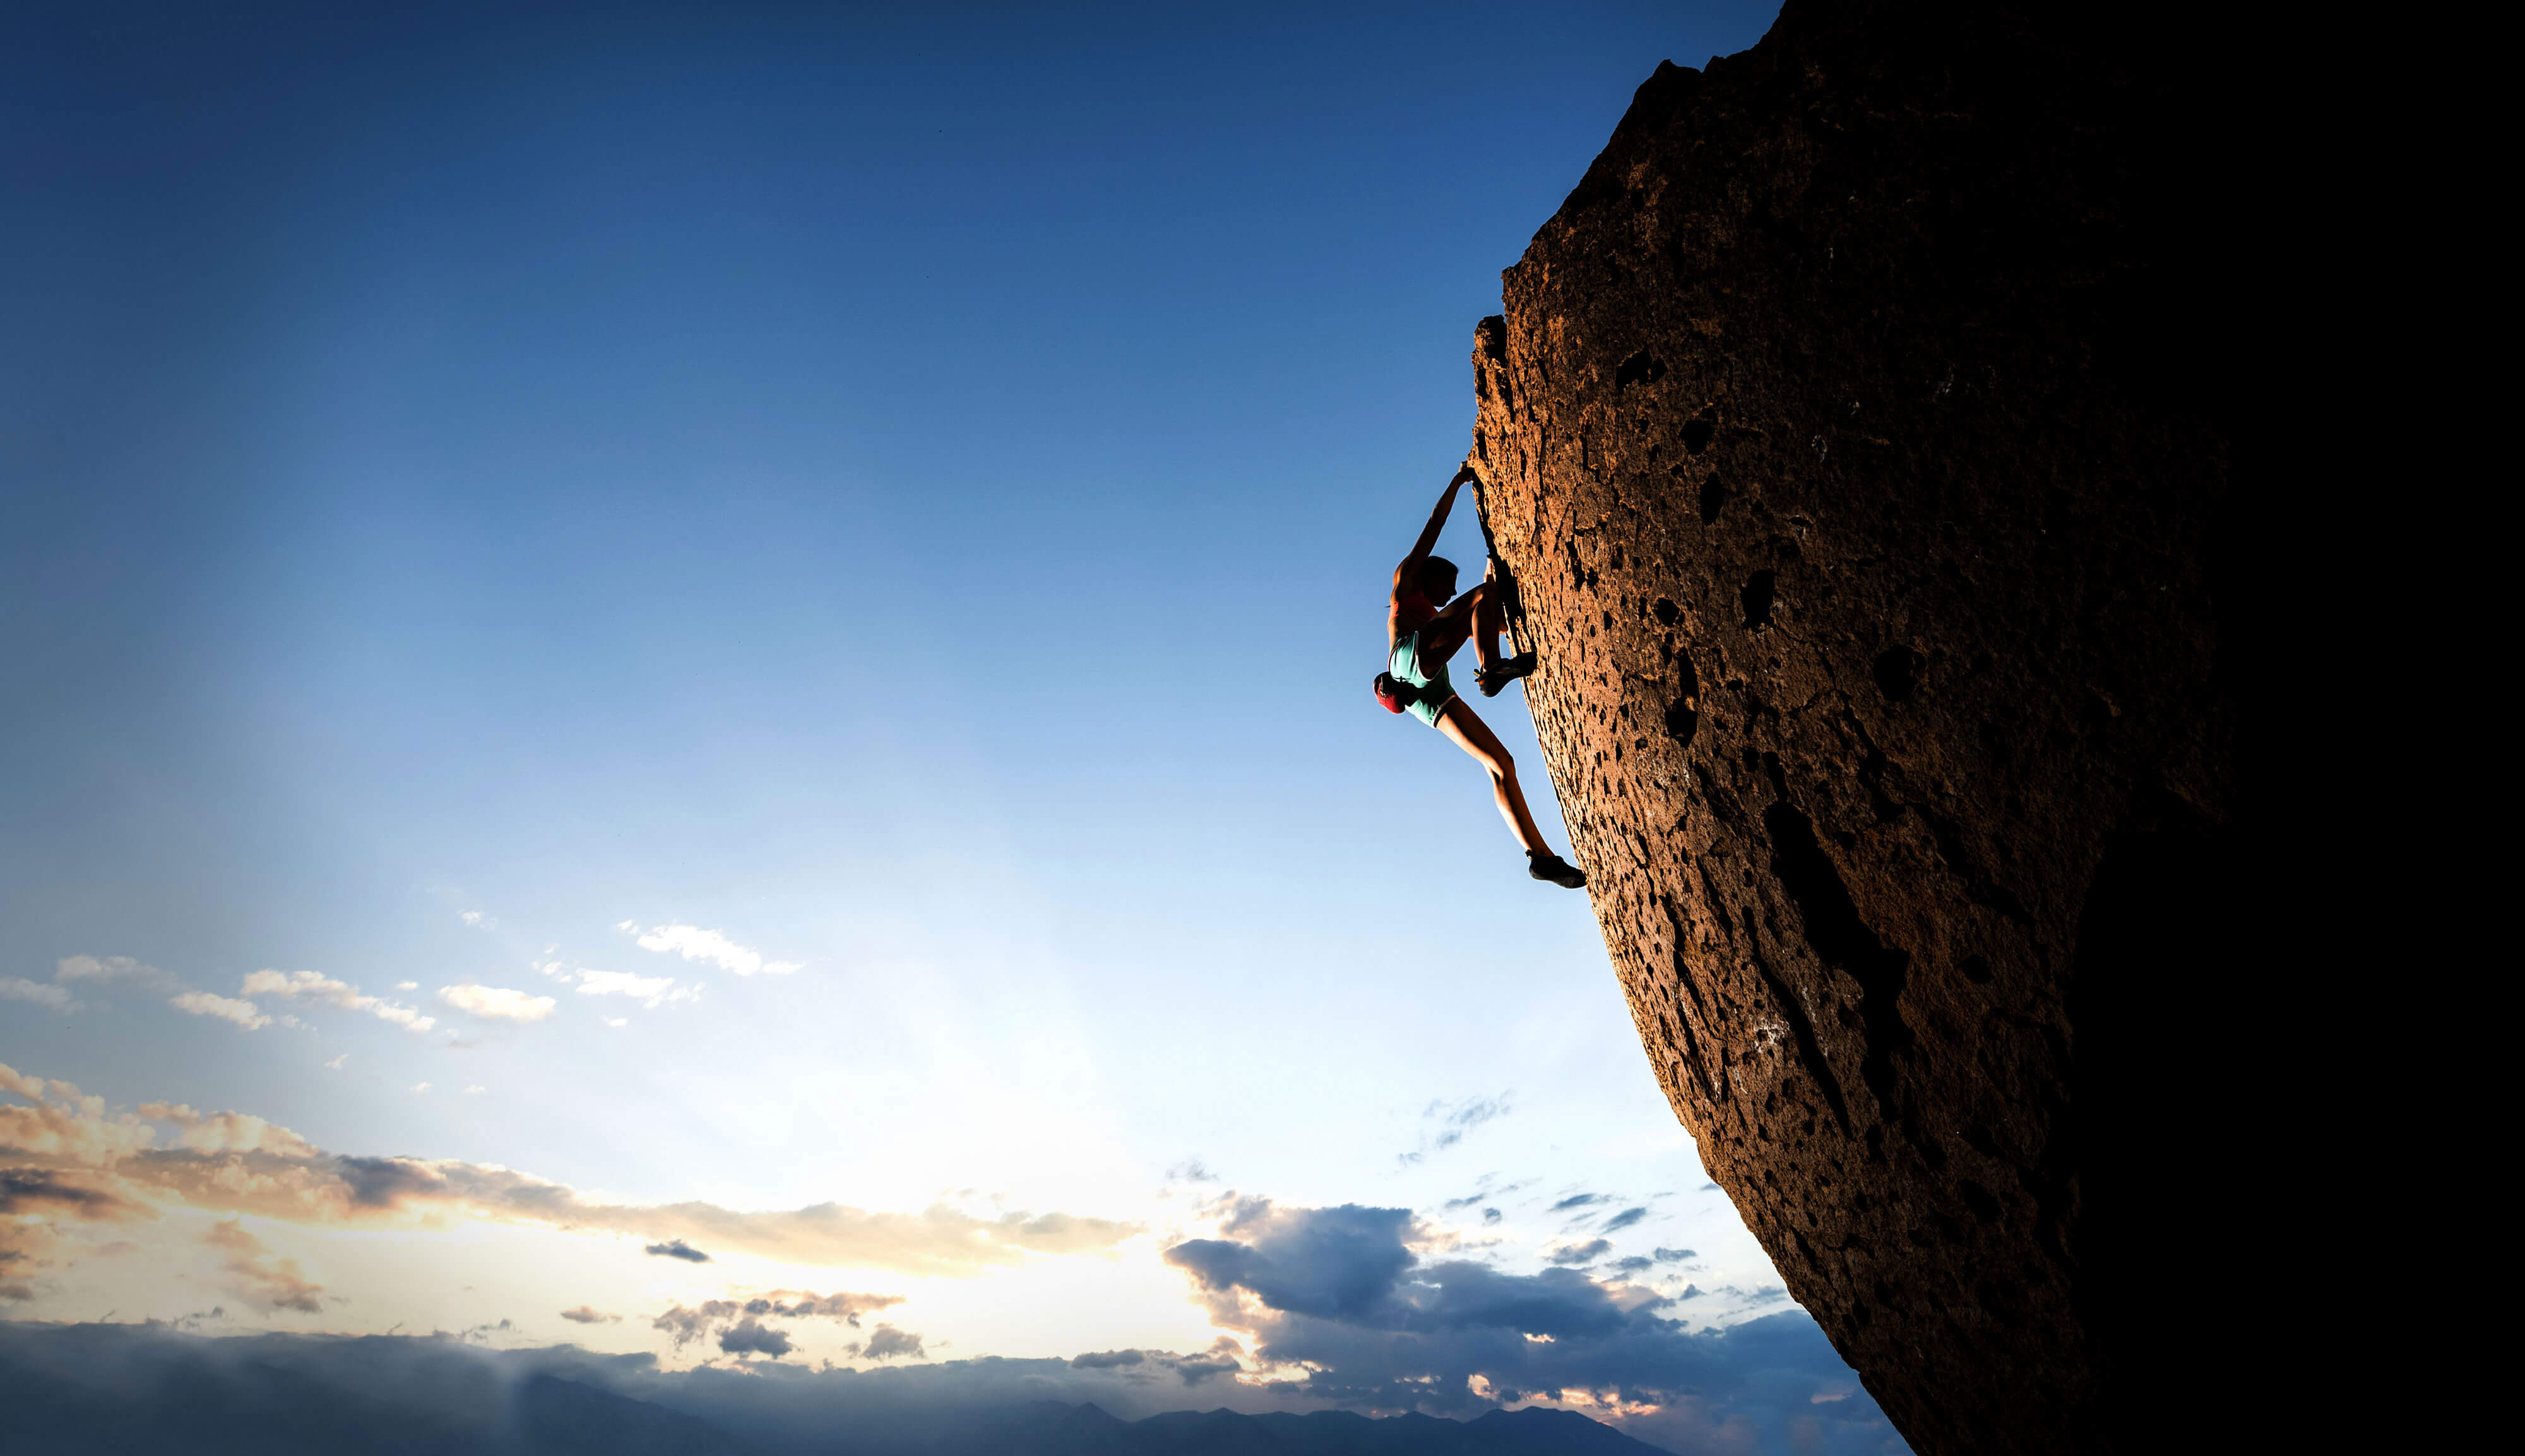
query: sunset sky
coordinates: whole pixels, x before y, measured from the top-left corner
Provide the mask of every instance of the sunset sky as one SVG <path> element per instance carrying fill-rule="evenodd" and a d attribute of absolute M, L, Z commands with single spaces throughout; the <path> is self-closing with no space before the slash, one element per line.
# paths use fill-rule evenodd
<path fill-rule="evenodd" d="M 1459 1356 L 1433 1413 L 1470 1416 L 1524 1383 L 1681 1451 L 1729 1432 L 1740 1449 L 1901 1449 L 1839 1362 L 1628 1407 L 1609 1394 L 1707 1334 L 1798 1312 L 1656 1089 L 1583 897 L 1533 883 L 1466 757 L 1372 702 L 1387 577 L 1468 443 L 1471 328 L 1655 65 L 1745 49 L 1776 6 L 1379 7 L 140 7 L 17 8 L 0 58 L 0 1318 L 470 1337 L 702 1361 L 872 1366 L 1152 1351 L 1146 1408 L 1389 1408 L 1410 1361 L 1316 1336 L 1370 1325 L 1324 1260 L 1362 1260 L 1425 1312 L 1492 1286 L 1562 1301 L 1586 1338 L 1537 1331 Z M 1520 756 L 1548 837 L 1565 846 L 1520 696 L 1482 708 Z M 1481 538 L 1467 508 L 1441 549 L 1477 571 Z M 1303 1399 L 1268 1384 L 1334 1370 Z"/>

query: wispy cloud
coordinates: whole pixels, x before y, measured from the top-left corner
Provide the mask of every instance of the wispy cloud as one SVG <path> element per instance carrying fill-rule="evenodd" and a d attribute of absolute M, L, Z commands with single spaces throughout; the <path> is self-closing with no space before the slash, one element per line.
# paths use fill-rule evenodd
<path fill-rule="evenodd" d="M 1142 1231 L 1136 1224 L 1056 1212 L 1007 1211 L 983 1217 L 941 1202 L 916 1212 L 868 1210 L 828 1201 L 786 1211 L 739 1211 L 698 1201 L 652 1205 L 611 1203 L 516 1170 L 444 1160 L 341 1155 L 317 1148 L 287 1130 L 240 1113 L 193 1113 L 173 1146 L 146 1117 L 110 1116 L 103 1099 L 0 1065 L 0 1088 L 34 1104 L 0 1101 L 0 1171 L 34 1164 L 76 1176 L 82 1187 L 144 1212 L 164 1203 L 317 1226 L 394 1226 L 463 1214 L 499 1222 L 691 1245 L 809 1266 L 861 1268 L 917 1275 L 964 1276 L 1051 1256 L 1104 1252 Z M 173 1116 L 176 1108 L 152 1103 L 140 1109 Z"/>
<path fill-rule="evenodd" d="M 623 921 L 617 928 L 633 936 L 638 946 L 655 952 L 679 954 L 686 960 L 703 961 L 739 976 L 790 974 L 802 968 L 803 962 L 767 961 L 760 952 L 733 943 L 721 932 L 674 922 L 644 930 L 636 921 Z"/>
<path fill-rule="evenodd" d="M 101 957 L 79 953 L 56 961 L 55 982 L 98 986 L 116 984 L 132 984 L 148 990 L 173 990 L 178 985 L 175 978 L 157 968 L 124 956 Z"/>
<path fill-rule="evenodd" d="M 171 997 L 170 1004 L 190 1014 L 212 1017 L 228 1021 L 247 1031 L 258 1030 L 272 1024 L 272 1017 L 263 1013 L 252 1001 L 222 996 L 215 994 L 200 992 L 186 992 Z"/>
<path fill-rule="evenodd" d="M 666 1257 L 695 1263 L 712 1263 L 710 1254 L 679 1239 L 648 1244 L 643 1251 L 648 1255 Z"/>
<path fill-rule="evenodd" d="M 242 1229 L 240 1219 L 232 1218 L 214 1225 L 205 1236 L 204 1242 L 227 1256 L 223 1267 L 230 1291 L 271 1311 L 286 1310 L 313 1314 L 322 1312 L 321 1286 L 305 1278 L 296 1259 L 271 1256 L 256 1237 Z"/>
<path fill-rule="evenodd" d="M 321 1005 L 370 1014 L 418 1034 L 432 1030 L 436 1020 L 415 1008 L 362 994 L 357 987 L 316 972 L 263 969 L 242 978 L 240 995 L 286 1000 L 305 1005 Z"/>
<path fill-rule="evenodd" d="M 692 1000 L 701 995 L 703 987 L 682 985 L 669 977 L 644 977 L 624 972 L 598 970 L 555 960 L 535 964 L 537 970 L 548 977 L 571 985 L 578 994 L 590 995 L 618 995 L 640 1001 L 645 1009 L 656 1009 L 662 1005 Z"/>
<path fill-rule="evenodd" d="M 551 1014 L 558 1002 L 552 996 L 533 996 L 517 990 L 469 984 L 440 988 L 438 995 L 442 1002 L 479 1018 L 525 1023 L 541 1020 Z"/>
<path fill-rule="evenodd" d="M 605 1323 L 620 1323 L 621 1315 L 597 1312 L 589 1305 L 582 1304 L 576 1308 L 561 1311 L 560 1318 L 579 1325 L 593 1325 Z"/>
<path fill-rule="evenodd" d="M 1398 1162 L 1406 1167 L 1421 1163 L 1430 1153 L 1454 1146 L 1471 1130 L 1512 1111 L 1509 1093 L 1504 1092 L 1495 1097 L 1474 1097 L 1452 1102 L 1442 1099 L 1432 1101 L 1422 1110 L 1422 1120 L 1436 1124 L 1435 1130 L 1423 1133 L 1416 1148 L 1397 1155 Z"/>
<path fill-rule="evenodd" d="M 15 999 L 44 1006 L 59 1013 L 68 1014 L 80 1009 L 80 1004 L 61 986 L 13 977 L 0 979 L 0 999 Z"/>
<path fill-rule="evenodd" d="M 57 959 L 51 984 L 21 977 L 0 978 L 0 997 L 40 1005 L 66 1015 L 85 1008 L 74 993 L 80 991 L 106 995 L 121 985 L 152 992 L 176 992 L 185 989 L 173 976 L 129 957 L 78 954 Z"/>

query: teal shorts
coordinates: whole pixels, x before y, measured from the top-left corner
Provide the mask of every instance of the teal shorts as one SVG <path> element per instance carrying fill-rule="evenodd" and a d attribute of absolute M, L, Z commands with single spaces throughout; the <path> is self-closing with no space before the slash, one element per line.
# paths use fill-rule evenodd
<path fill-rule="evenodd" d="M 1444 661 L 1429 664 L 1425 672 L 1418 658 L 1418 631 L 1396 642 L 1389 655 L 1388 673 L 1398 682 L 1410 685 L 1416 690 L 1416 697 L 1407 710 L 1433 728 L 1446 706 L 1457 699 Z"/>

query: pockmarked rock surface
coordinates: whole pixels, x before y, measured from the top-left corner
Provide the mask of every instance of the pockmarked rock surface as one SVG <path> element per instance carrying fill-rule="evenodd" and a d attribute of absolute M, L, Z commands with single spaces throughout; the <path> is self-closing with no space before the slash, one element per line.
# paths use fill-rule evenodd
<path fill-rule="evenodd" d="M 1758 48 L 1696 70 L 1660 65 L 1584 178 L 1504 280 L 1505 315 L 1482 322 L 1474 351 L 1484 509 L 1542 655 L 1528 700 L 1614 966 L 1665 1094 L 1790 1286 L 1922 1456 L 2166 1450 L 2171 1406 L 2198 1379 L 2152 1298 L 2212 1239 L 2184 1184 L 2221 1136 L 2184 1089 L 2218 1038 L 2184 1013 L 2233 951 L 2239 806 L 2230 429 L 2222 401 L 2221 110 L 2173 30 L 2055 9 L 1792 2 Z"/>

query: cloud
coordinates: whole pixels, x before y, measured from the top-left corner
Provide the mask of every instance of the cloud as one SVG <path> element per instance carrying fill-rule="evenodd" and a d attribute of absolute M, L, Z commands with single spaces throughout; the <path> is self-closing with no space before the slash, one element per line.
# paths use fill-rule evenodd
<path fill-rule="evenodd" d="M 227 1255 L 223 1268 L 230 1290 L 270 1311 L 286 1310 L 312 1314 L 322 1312 L 318 1298 L 322 1286 L 305 1279 L 296 1259 L 269 1256 L 258 1238 L 242 1229 L 239 1219 L 233 1218 L 213 1225 L 204 1238 L 204 1243 Z"/>
<path fill-rule="evenodd" d="M 635 921 L 623 921 L 617 928 L 632 935 L 638 946 L 655 952 L 679 954 L 687 960 L 704 961 L 738 976 L 790 974 L 802 968 L 803 962 L 767 961 L 761 953 L 731 942 L 720 932 L 675 922 L 644 930 Z"/>
<path fill-rule="evenodd" d="M 859 1326 L 861 1314 L 876 1312 L 903 1303 L 903 1296 L 879 1295 L 837 1291 L 828 1295 L 817 1295 L 810 1291 L 772 1290 L 769 1294 L 748 1302 L 744 1307 L 747 1312 L 757 1314 L 767 1313 L 795 1318 L 819 1317 L 836 1319 L 854 1327 Z"/>
<path fill-rule="evenodd" d="M 645 1009 L 657 1009 L 660 1005 L 693 1000 L 703 993 L 700 986 L 685 986 L 668 977 L 645 977 L 625 972 L 596 970 L 556 960 L 538 963 L 535 969 L 553 979 L 573 984 L 578 994 L 589 995 L 619 995 L 641 1001 Z"/>
<path fill-rule="evenodd" d="M 810 1291 L 774 1290 L 745 1300 L 714 1299 L 689 1308 L 679 1303 L 652 1321 L 652 1328 L 668 1334 L 676 1350 L 717 1331 L 718 1348 L 732 1354 L 759 1353 L 777 1359 L 795 1347 L 785 1331 L 761 1324 L 764 1317 L 832 1318 L 857 1328 L 860 1315 L 904 1303 L 903 1297 L 840 1292 L 822 1296 Z M 921 1355 L 921 1339 L 881 1324 L 866 1345 L 855 1343 L 845 1347 L 849 1354 L 882 1360 L 898 1354 Z"/>
<path fill-rule="evenodd" d="M 560 1318 L 579 1325 L 595 1325 L 605 1323 L 619 1323 L 622 1317 L 618 1314 L 609 1314 L 596 1311 L 590 1306 L 583 1304 L 579 1307 L 560 1312 Z"/>
<path fill-rule="evenodd" d="M 918 1359 L 925 1358 L 922 1336 L 880 1324 L 863 1348 L 856 1352 L 871 1360 L 882 1361 L 893 1358 Z"/>
<path fill-rule="evenodd" d="M 153 991 L 173 991 L 179 985 L 172 975 L 129 957 L 118 956 L 101 957 L 81 954 L 58 959 L 55 966 L 54 981 L 65 984 L 109 987 L 116 984 L 129 984 Z"/>
<path fill-rule="evenodd" d="M 1531 1186 L 1536 1181 L 1529 1179 L 1493 1187 L 1497 1174 L 1487 1174 L 1478 1180 L 1474 1190 L 1466 1195 L 1446 1200 L 1441 1206 L 1443 1210 L 1453 1212 L 1499 1200 Z"/>
<path fill-rule="evenodd" d="M 1141 1350 L 1135 1348 L 1114 1351 L 1077 1354 L 1069 1361 L 1070 1366 L 1075 1369 L 1109 1369 L 1145 1364 L 1147 1357 Z"/>
<path fill-rule="evenodd" d="M 83 1170 L 80 1182 L 138 1203 L 186 1205 L 222 1215 L 243 1214 L 317 1226 L 403 1226 L 456 1215 L 743 1253 L 800 1266 L 842 1267 L 956 1277 L 1054 1256 L 1105 1251 L 1140 1232 L 1140 1225 L 1058 1212 L 1006 1211 L 982 1217 L 943 1203 L 915 1212 L 873 1211 L 831 1202 L 779 1211 L 738 1211 L 700 1201 L 649 1206 L 596 1201 L 569 1188 L 514 1170 L 448 1160 L 345 1155 L 320 1149 L 288 1130 L 239 1112 L 199 1113 L 171 1104 L 143 1104 L 179 1126 L 172 1141 L 148 1118 L 131 1113 L 109 1115 L 103 1099 L 0 1065 L 0 1088 L 36 1105 L 0 1102 L 0 1165 Z"/>
<path fill-rule="evenodd" d="M 1213 1183 L 1218 1181 L 1218 1176 L 1213 1172 L 1197 1156 L 1185 1160 L 1165 1170 L 1164 1179 L 1171 1183 Z"/>
<path fill-rule="evenodd" d="M 1566 1266 L 1521 1276 L 1464 1260 L 1421 1261 L 1425 1232 L 1402 1209 L 1282 1208 L 1248 1199 L 1221 1230 L 1228 1238 L 1178 1243 L 1164 1257 L 1192 1277 L 1216 1326 L 1246 1335 L 1266 1371 L 1284 1373 L 1287 1391 L 1347 1406 L 1451 1414 L 1543 1399 L 1612 1413 L 1632 1434 L 1680 1449 L 1788 1448 L 1787 1422 L 1818 1411 L 1814 1396 L 1855 1388 L 1855 1381 L 1803 1313 L 1753 1321 L 1716 1333 L 1694 1334 L 1658 1312 L 1672 1301 L 1621 1281 L 1600 1282 Z M 1840 1413 L 1871 1423 L 1882 1438 L 1881 1417 L 1862 1401 Z M 1771 1434 L 1722 1432 L 1728 1422 L 1758 1418 Z"/>
<path fill-rule="evenodd" d="M 652 1320 L 651 1327 L 668 1335 L 675 1349 L 679 1351 L 694 1339 L 705 1336 L 715 1325 L 733 1319 L 735 1306 L 725 1301 L 708 1301 L 699 1309 L 689 1309 L 679 1302 Z"/>
<path fill-rule="evenodd" d="M 1220 1231 L 1233 1238 L 1189 1240 L 1165 1250 L 1165 1260 L 1193 1274 L 1207 1288 L 1221 1291 L 1242 1286 L 1274 1309 L 1332 1318 L 1360 1316 L 1385 1297 L 1415 1256 L 1407 1245 L 1422 1234 L 1409 1210 L 1345 1205 L 1326 1209 L 1283 1210 L 1261 1198 L 1240 1199 Z"/>
<path fill-rule="evenodd" d="M 711 1263 L 711 1255 L 690 1245 L 679 1238 L 666 1242 L 653 1243 L 646 1246 L 644 1252 L 650 1255 L 667 1257 L 696 1263 Z"/>
<path fill-rule="evenodd" d="M 1602 1231 L 1609 1234 L 1629 1228 L 1643 1221 L 1650 1214 L 1646 1206 L 1636 1206 L 1617 1213 L 1602 1225 Z"/>
<path fill-rule="evenodd" d="M 288 1000 L 306 1005 L 322 1005 L 370 1014 L 420 1035 L 435 1027 L 435 1019 L 414 1008 L 365 995 L 347 983 L 310 971 L 284 972 L 269 968 L 248 974 L 241 983 L 240 995 Z"/>
<path fill-rule="evenodd" d="M 498 922 L 493 918 L 478 910 L 467 910 L 459 912 L 459 918 L 462 923 L 470 927 L 483 928 L 496 927 Z"/>
<path fill-rule="evenodd" d="M 61 986 L 34 982 L 24 978 L 0 978 L 0 999 L 15 999 L 44 1006 L 59 1013 L 68 1014 L 80 1009 L 80 1004 Z"/>
<path fill-rule="evenodd" d="M 1420 1163 L 1432 1152 L 1454 1146 L 1472 1129 L 1510 1112 L 1510 1094 L 1505 1092 L 1496 1097 L 1478 1097 L 1451 1103 L 1442 1099 L 1432 1101 L 1423 1109 L 1422 1118 L 1439 1124 L 1435 1134 L 1424 1134 L 1417 1148 L 1398 1155 L 1398 1162 L 1407 1166 Z"/>
<path fill-rule="evenodd" d="M 174 1142 L 177 1147 L 204 1154 L 265 1152 L 291 1159 L 318 1157 L 318 1149 L 294 1133 L 253 1115 L 226 1111 L 204 1113 L 182 1103 L 148 1102 L 137 1107 L 136 1114 L 143 1121 L 170 1123 L 175 1127 Z"/>
<path fill-rule="evenodd" d="M 439 988 L 438 996 L 446 1003 L 479 1018 L 530 1023 L 550 1015 L 557 1003 L 552 996 L 533 996 L 517 990 L 468 984 Z"/>
<path fill-rule="evenodd" d="M 1160 1357 L 1187 1386 L 1199 1385 L 1213 1377 L 1241 1374 L 1245 1368 L 1242 1361 L 1243 1347 L 1236 1339 L 1222 1336 L 1205 1354 L 1188 1357 L 1172 1356 Z"/>
<path fill-rule="evenodd" d="M 322 1063 L 323 1068 L 329 1070 L 341 1070 L 350 1057 L 350 1053 L 344 1052 Z"/>
<path fill-rule="evenodd" d="M 1581 1244 L 1558 1246 L 1547 1253 L 1546 1261 L 1556 1265 L 1574 1266 L 1589 1263 L 1609 1252 L 1611 1245 L 1609 1239 L 1597 1238 Z"/>
<path fill-rule="evenodd" d="M 747 1317 L 721 1332 L 718 1337 L 718 1345 L 721 1351 L 742 1356 L 749 1353 L 758 1353 L 776 1359 L 790 1352 L 794 1344 L 785 1331 L 765 1327 L 755 1318 Z"/>
<path fill-rule="evenodd" d="M 47 1210 L 68 1213 L 80 1220 L 92 1222 L 155 1216 L 149 1210 L 106 1191 L 64 1179 L 56 1172 L 23 1167 L 0 1169 L 0 1217 L 29 1217 Z"/>
<path fill-rule="evenodd" d="M 1599 1193 L 1581 1193 L 1561 1198 L 1550 1206 L 1548 1213 L 1560 1213 L 1614 1201 L 1610 1195 Z"/>
<path fill-rule="evenodd" d="M 170 1004 L 190 1014 L 214 1017 L 229 1021 L 248 1031 L 257 1030 L 272 1024 L 272 1018 L 264 1013 L 251 1001 L 221 996 L 212 993 L 188 992 L 171 997 Z"/>
<path fill-rule="evenodd" d="M 1697 1251 L 1689 1248 L 1676 1249 L 1672 1248 L 1659 1247 L 1654 1250 L 1654 1256 L 1657 1261 L 1662 1263 L 1675 1263 L 1697 1257 Z"/>
<path fill-rule="evenodd" d="M 761 1324 L 763 1317 L 832 1318 L 856 1328 L 862 1315 L 904 1303 L 902 1296 L 837 1292 L 827 1295 L 782 1289 L 745 1299 L 713 1299 L 690 1308 L 678 1303 L 652 1321 L 652 1328 L 668 1334 L 677 1351 L 718 1330 L 719 1349 L 733 1354 L 758 1353 L 777 1358 L 793 1348 L 786 1332 Z M 899 1353 L 920 1354 L 920 1338 L 881 1325 L 866 1346 L 856 1343 L 845 1347 L 849 1354 L 860 1355 L 865 1347 L 877 1360 Z M 648 1252 L 666 1252 L 654 1246 Z"/>

